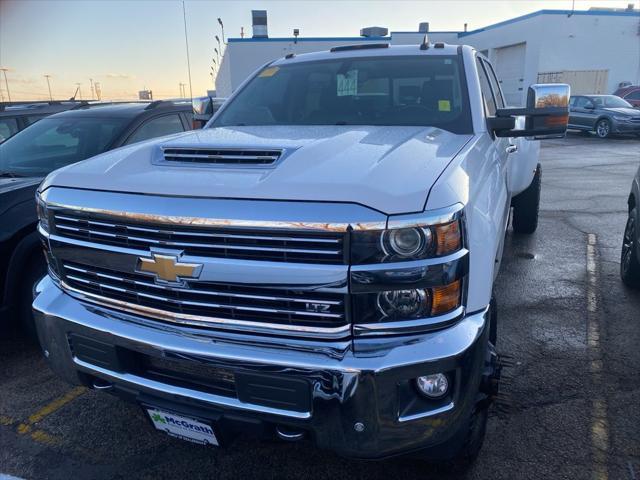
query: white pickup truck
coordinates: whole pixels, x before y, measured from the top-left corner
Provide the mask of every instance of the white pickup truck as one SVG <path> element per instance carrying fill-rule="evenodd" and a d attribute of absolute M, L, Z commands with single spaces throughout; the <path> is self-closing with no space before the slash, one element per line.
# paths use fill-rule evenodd
<path fill-rule="evenodd" d="M 120 148 L 50 174 L 38 190 L 39 229 L 47 254 L 49 273 L 36 287 L 34 309 L 40 342 L 51 367 L 67 381 L 110 392 L 141 405 L 154 427 L 184 439 L 216 445 L 228 443 L 237 435 L 275 436 L 292 441 L 307 437 L 320 447 L 358 458 L 376 458 L 414 452 L 429 460 L 467 462 L 477 455 L 483 440 L 489 403 L 497 391 L 500 363 L 495 351 L 497 316 L 491 296 L 512 208 L 514 231 L 531 232 L 536 229 L 540 184 L 537 138 L 565 135 L 569 89 L 565 84 L 530 86 L 526 108 L 506 109 L 494 71 L 486 59 L 470 47 L 425 43 L 413 46 L 359 45 L 279 59 L 261 68 L 239 88 L 204 129 Z"/>

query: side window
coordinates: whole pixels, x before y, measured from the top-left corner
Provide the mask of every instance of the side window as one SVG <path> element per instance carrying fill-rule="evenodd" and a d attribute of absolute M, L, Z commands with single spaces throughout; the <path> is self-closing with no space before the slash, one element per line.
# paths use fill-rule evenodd
<path fill-rule="evenodd" d="M 492 66 L 486 61 L 482 60 L 482 63 L 485 67 L 486 73 L 488 74 L 490 83 L 493 91 L 495 100 L 498 108 L 504 108 L 505 106 L 504 100 L 499 85 L 498 81 Z"/>
<path fill-rule="evenodd" d="M 171 114 L 150 119 L 141 125 L 127 140 L 125 144 L 131 144 L 157 137 L 176 133 L 183 132 L 184 128 L 181 120 L 178 114 Z"/>
<path fill-rule="evenodd" d="M 476 57 L 477 68 L 479 77 L 481 90 L 484 102 L 486 112 L 487 116 L 495 116 L 496 110 L 496 103 L 493 96 L 491 89 L 489 80 L 483 67 L 480 59 Z"/>
<path fill-rule="evenodd" d="M 638 100 L 640 100 L 640 89 L 638 90 L 633 91 L 626 96 L 625 99 Z"/>
<path fill-rule="evenodd" d="M 5 140 L 14 134 L 18 131 L 18 126 L 16 118 L 0 118 L 0 142 Z"/>
<path fill-rule="evenodd" d="M 574 106 L 577 108 L 585 108 L 586 104 L 588 103 L 588 99 L 585 97 L 576 97 Z"/>
<path fill-rule="evenodd" d="M 32 124 L 45 117 L 45 115 L 39 115 L 35 116 L 29 116 L 25 117 L 25 122 L 27 126 Z"/>

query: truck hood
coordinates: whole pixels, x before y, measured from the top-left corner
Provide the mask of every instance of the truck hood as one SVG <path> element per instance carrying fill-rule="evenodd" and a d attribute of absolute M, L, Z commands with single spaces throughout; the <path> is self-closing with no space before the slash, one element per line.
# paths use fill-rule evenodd
<path fill-rule="evenodd" d="M 349 202 L 364 205 L 388 214 L 422 211 L 430 188 L 452 159 L 473 136 L 459 135 L 431 127 L 337 126 L 252 126 L 216 128 L 193 131 L 177 136 L 162 138 L 111 151 L 52 173 L 43 184 L 42 189 L 52 185 L 88 189 L 163 195 L 280 200 Z M 284 149 L 285 153 L 275 166 L 260 168 L 174 164 L 154 162 L 166 147 L 237 148 Z"/>

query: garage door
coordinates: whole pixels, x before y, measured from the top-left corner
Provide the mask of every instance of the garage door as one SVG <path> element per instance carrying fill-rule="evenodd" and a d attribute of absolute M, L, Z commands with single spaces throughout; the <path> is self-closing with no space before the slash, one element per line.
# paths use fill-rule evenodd
<path fill-rule="evenodd" d="M 495 68 L 507 105 L 512 106 L 522 106 L 524 99 L 524 72 L 526 43 L 519 44 L 495 49 Z"/>
<path fill-rule="evenodd" d="M 606 93 L 608 81 L 608 70 L 583 70 L 581 71 L 573 71 L 543 72 L 538 74 L 538 83 L 569 83 L 572 95 L 593 94 L 601 94 Z"/>

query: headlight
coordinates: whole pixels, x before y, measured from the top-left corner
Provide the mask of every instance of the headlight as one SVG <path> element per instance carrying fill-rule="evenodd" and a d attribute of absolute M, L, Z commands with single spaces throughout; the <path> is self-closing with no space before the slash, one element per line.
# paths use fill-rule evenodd
<path fill-rule="evenodd" d="M 359 264 L 392 262 L 423 259 L 444 256 L 456 252 L 463 247 L 461 221 L 457 219 L 450 222 L 433 225 L 415 226 L 404 228 L 370 231 L 352 231 L 351 246 L 351 264 Z"/>
<path fill-rule="evenodd" d="M 462 303 L 462 283 L 459 279 L 451 284 L 429 288 L 392 290 L 387 290 L 376 293 L 357 294 L 353 296 L 354 317 L 359 324 L 411 320 L 439 316 L 456 310 Z"/>
<path fill-rule="evenodd" d="M 48 212 L 46 204 L 37 191 L 35 196 L 36 202 L 36 209 L 37 215 L 39 219 L 40 225 L 45 232 L 49 232 L 49 221 Z"/>

